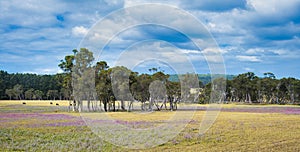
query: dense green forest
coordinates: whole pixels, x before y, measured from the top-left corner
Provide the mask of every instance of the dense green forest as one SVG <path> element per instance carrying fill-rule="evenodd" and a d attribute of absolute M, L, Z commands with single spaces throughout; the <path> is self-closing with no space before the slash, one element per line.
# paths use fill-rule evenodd
<path fill-rule="evenodd" d="M 49 93 L 47 97 L 47 92 L 51 93 L 53 91 L 59 93 L 64 90 L 60 90 L 62 89 L 61 81 L 63 77 L 64 74 L 48 75 L 25 74 L 19 73 L 14 74 L 10 74 L 4 71 L 0 71 L 0 98 L 3 99 L 50 99 Z M 55 95 L 56 98 L 60 95 Z"/>
<path fill-rule="evenodd" d="M 123 66 L 117 67 L 109 67 L 105 61 L 99 61 L 94 65 L 90 64 L 94 61 L 93 53 L 87 49 L 83 48 L 79 50 L 73 50 L 73 55 L 67 55 L 58 65 L 65 73 L 50 75 L 44 75 L 13 73 L 11 74 L 4 71 L 0 71 L 0 98 L 3 99 L 19 100 L 23 99 L 30 100 L 34 99 L 39 100 L 90 100 L 92 95 L 94 100 L 99 100 L 103 104 L 106 111 L 108 104 L 115 100 L 130 101 L 134 100 L 144 103 L 150 99 L 151 88 L 148 86 L 158 79 L 156 88 L 161 88 L 165 86 L 166 90 L 159 90 L 158 94 L 167 101 L 175 104 L 183 100 L 191 100 L 198 103 L 208 103 L 210 100 L 211 92 L 221 84 L 226 87 L 221 95 L 226 102 L 264 103 L 265 104 L 298 104 L 300 100 L 300 80 L 293 78 L 287 78 L 277 79 L 273 73 L 269 72 L 265 73 L 263 77 L 259 77 L 251 72 L 240 74 L 236 76 L 230 75 L 223 76 L 221 75 L 201 75 L 191 74 L 169 75 L 157 70 L 157 68 L 148 69 L 152 74 L 139 73 L 130 70 Z M 74 89 L 72 77 L 77 77 L 92 72 L 86 69 L 93 69 L 94 83 L 96 95 L 85 93 L 79 99 L 75 99 L 72 95 Z M 128 85 L 133 98 L 128 95 L 124 95 L 121 97 L 116 97 L 113 92 L 112 86 L 115 85 L 122 91 L 122 87 Z M 128 80 L 121 84 L 112 84 L 111 75 L 116 72 L 127 77 Z M 189 83 L 190 79 L 199 81 L 199 85 L 191 84 L 186 85 L 188 90 L 195 89 L 197 93 L 189 91 L 182 91 L 182 82 Z M 125 110 L 125 106 L 121 104 L 122 109 Z M 87 82 L 89 80 L 80 80 Z M 80 101 L 77 105 L 80 106 Z M 165 93 L 167 97 L 163 96 Z"/>
<path fill-rule="evenodd" d="M 235 75 L 230 75 L 214 74 L 197 74 L 199 81 L 200 81 L 204 84 L 206 85 L 207 84 L 211 82 L 211 80 L 213 80 L 217 78 L 224 77 L 229 80 L 231 80 L 235 78 L 237 76 Z M 179 75 L 179 76 L 175 74 L 171 74 L 169 77 L 169 81 L 172 81 L 179 82 L 179 78 L 180 76 L 184 76 L 184 74 Z"/>

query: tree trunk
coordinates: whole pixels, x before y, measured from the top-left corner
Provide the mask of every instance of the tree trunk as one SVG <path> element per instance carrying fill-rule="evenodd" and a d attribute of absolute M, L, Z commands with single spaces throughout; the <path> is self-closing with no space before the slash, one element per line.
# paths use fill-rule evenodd
<path fill-rule="evenodd" d="M 170 110 L 173 111 L 173 101 L 172 97 L 169 98 L 170 106 Z"/>
<path fill-rule="evenodd" d="M 102 111 L 102 108 L 101 101 L 100 99 L 99 104 L 100 111 Z"/>
<path fill-rule="evenodd" d="M 160 111 L 160 107 L 159 106 L 158 101 L 153 103 L 156 105 L 154 106 L 156 106 L 158 111 Z"/>
<path fill-rule="evenodd" d="M 90 112 L 90 101 L 91 103 L 90 99 L 88 99 L 87 104 L 88 111 Z"/>
<path fill-rule="evenodd" d="M 150 96 L 149 103 L 149 111 L 152 111 L 153 109 L 152 110 L 153 100 Z"/>
<path fill-rule="evenodd" d="M 145 111 L 146 109 L 145 105 L 146 107 L 146 105 L 145 101 L 142 101 L 142 103 L 141 107 L 142 111 Z"/>
<path fill-rule="evenodd" d="M 79 100 L 77 105 L 78 107 L 78 112 L 82 112 L 83 108 L 82 102 L 83 101 Z"/>
<path fill-rule="evenodd" d="M 104 101 L 104 108 L 105 112 L 109 111 L 107 109 L 107 101 Z"/>
<path fill-rule="evenodd" d="M 248 93 L 248 101 L 251 105 L 252 103 L 252 102 L 250 93 Z"/>
<path fill-rule="evenodd" d="M 127 104 L 129 104 L 128 107 L 128 111 L 127 109 L 128 112 L 132 110 L 133 110 L 133 101 L 131 101 Z"/>
<path fill-rule="evenodd" d="M 292 93 L 291 96 L 291 100 L 292 104 L 294 104 L 295 98 L 294 97 L 294 93 Z"/>
<path fill-rule="evenodd" d="M 122 99 L 121 102 L 121 108 L 124 112 L 126 110 L 125 107 L 124 101 Z"/>
<path fill-rule="evenodd" d="M 115 113 L 116 110 L 115 105 L 115 101 L 111 101 L 113 102 L 113 110 Z"/>
<path fill-rule="evenodd" d="M 77 111 L 76 108 L 76 102 L 77 101 L 73 100 L 73 106 L 72 104 L 73 110 L 73 111 Z"/>

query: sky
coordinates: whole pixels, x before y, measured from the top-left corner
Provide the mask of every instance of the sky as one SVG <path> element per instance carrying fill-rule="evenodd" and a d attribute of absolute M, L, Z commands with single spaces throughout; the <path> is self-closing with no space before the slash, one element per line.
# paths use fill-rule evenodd
<path fill-rule="evenodd" d="M 170 1 L 156 0 L 94 0 L 89 1 L 51 0 L 0 0 L 0 70 L 4 70 L 10 73 L 24 73 L 53 74 L 62 72 L 57 65 L 64 56 L 71 54 L 73 49 L 81 47 L 87 39 L 95 38 L 94 43 L 100 43 L 105 46 L 101 52 L 101 48 L 90 48 L 94 53 L 96 60 L 106 60 L 111 67 L 120 64 L 126 64 L 132 69 L 141 73 L 147 72 L 150 67 L 157 67 L 168 73 L 180 73 L 192 70 L 200 74 L 212 73 L 210 63 L 223 63 L 226 74 L 238 74 L 248 72 L 253 72 L 259 76 L 266 72 L 273 72 L 277 78 L 288 77 L 300 78 L 300 0 L 194 0 L 184 1 L 174 0 Z M 123 11 L 129 8 L 149 3 L 162 4 L 161 9 L 149 7 L 132 11 Z M 213 47 L 205 46 L 206 36 L 210 36 L 217 44 Z M 157 22 L 161 24 L 147 24 L 137 25 L 141 20 Z M 163 7 L 174 7 L 174 13 L 167 12 Z M 136 26 L 120 30 L 118 29 L 134 23 Z M 198 26 L 190 16 L 202 24 Z M 98 33 L 97 28 L 99 24 L 103 26 Z M 111 15 L 115 14 L 120 15 L 117 19 Z M 117 35 L 110 34 L 118 31 Z M 107 39 L 110 43 L 104 43 Z M 199 33 L 202 29 L 204 34 Z"/>

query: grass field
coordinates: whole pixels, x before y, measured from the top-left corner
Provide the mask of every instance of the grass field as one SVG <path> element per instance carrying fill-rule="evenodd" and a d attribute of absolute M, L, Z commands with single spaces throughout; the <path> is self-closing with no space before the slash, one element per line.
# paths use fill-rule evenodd
<path fill-rule="evenodd" d="M 2 151 L 300 151 L 300 106 L 282 105 L 243 105 L 227 104 L 222 106 L 222 109 L 212 127 L 203 135 L 198 134 L 199 126 L 204 115 L 207 105 L 201 105 L 195 113 L 192 119 L 184 129 L 174 138 L 163 144 L 157 146 L 153 148 L 133 150 L 111 144 L 107 142 L 95 135 L 82 119 L 79 113 L 67 112 L 68 101 L 53 101 L 53 105 L 48 104 L 51 101 L 26 101 L 26 105 L 21 104 L 24 101 L 0 101 L 0 145 Z M 164 124 L 165 120 L 174 116 L 175 112 L 167 111 L 160 111 L 142 115 L 131 112 L 112 112 L 105 114 L 122 124 L 122 123 L 134 128 L 144 128 Z M 185 111 L 177 111 L 177 113 L 184 115 Z M 59 107 L 54 104 L 59 102 Z"/>

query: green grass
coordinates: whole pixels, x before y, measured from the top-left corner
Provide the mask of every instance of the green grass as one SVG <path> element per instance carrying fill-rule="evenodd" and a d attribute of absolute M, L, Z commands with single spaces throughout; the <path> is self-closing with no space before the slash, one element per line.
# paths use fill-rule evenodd
<path fill-rule="evenodd" d="M 280 111 L 290 110 L 285 108 L 293 108 L 299 110 L 297 106 L 267 106 L 236 105 L 232 104 L 228 105 L 224 105 L 223 109 L 234 109 L 238 111 L 222 111 L 210 129 L 204 135 L 198 135 L 199 125 L 206 111 L 197 111 L 192 120 L 178 136 L 168 142 L 150 149 L 136 150 L 132 150 L 113 145 L 103 140 L 93 133 L 90 128 L 77 122 L 81 122 L 80 114 L 76 113 L 69 113 L 57 108 L 56 106 L 49 106 L 47 101 L 38 101 L 41 103 L 33 103 L 22 105 L 20 101 L 0 101 L 0 143 L 1 151 L 300 151 L 300 114 L 286 114 Z M 106 115 L 117 120 L 121 120 L 129 122 L 149 122 L 162 124 L 164 120 L 171 118 L 175 112 L 165 111 L 162 111 L 149 114 L 144 114 L 121 112 L 111 112 Z M 237 110 L 246 108 L 248 112 L 241 112 Z M 269 109 L 274 107 L 277 111 L 274 112 Z M 250 112 L 253 107 L 255 108 L 254 112 Z M 185 112 L 178 110 L 179 114 Z M 264 108 L 269 108 L 265 113 Z M 258 108 L 260 112 L 256 112 Z"/>

